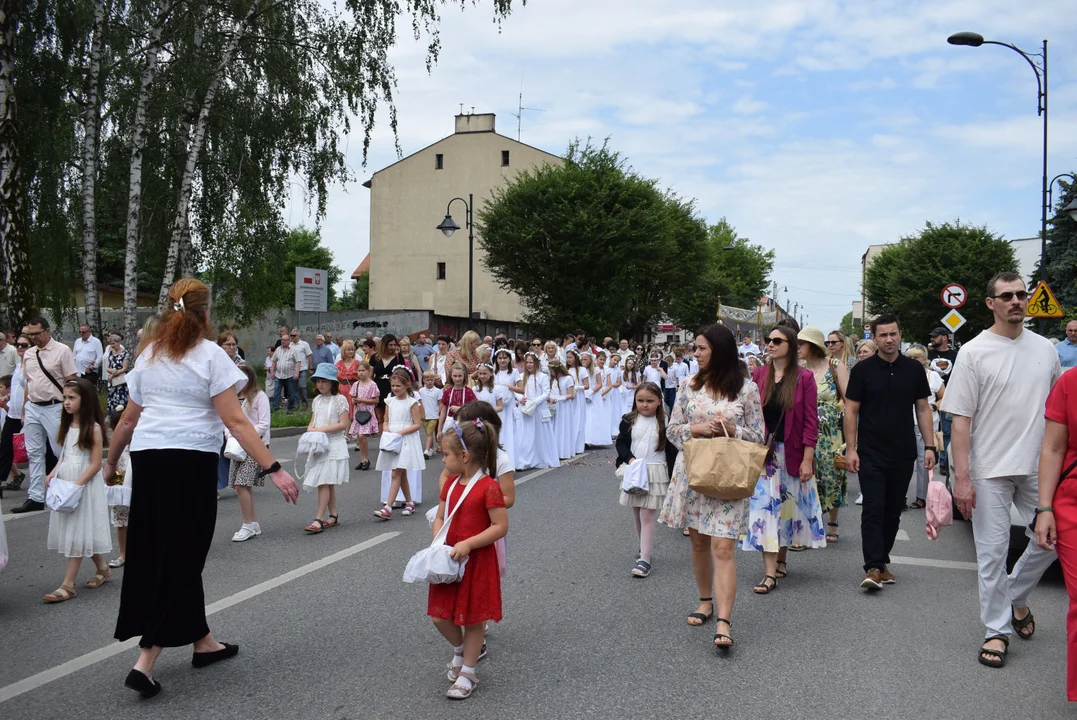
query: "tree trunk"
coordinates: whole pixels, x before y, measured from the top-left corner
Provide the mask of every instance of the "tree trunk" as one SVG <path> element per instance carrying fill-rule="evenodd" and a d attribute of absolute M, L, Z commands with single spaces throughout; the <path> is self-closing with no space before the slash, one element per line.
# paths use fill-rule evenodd
<path fill-rule="evenodd" d="M 252 19 L 260 12 L 256 1 L 244 18 L 237 26 L 222 55 L 221 61 L 210 80 L 197 119 L 192 126 L 187 144 L 188 152 L 177 200 L 173 229 L 166 259 L 166 263 L 159 296 L 159 308 L 163 312 L 168 298 L 168 290 L 173 281 L 181 248 L 184 252 L 184 261 L 181 267 L 184 272 L 193 272 L 195 263 L 194 250 L 190 242 L 189 207 L 193 189 L 194 177 L 203 143 L 209 114 L 224 75 L 231 64 L 240 43 L 247 33 Z"/>
<path fill-rule="evenodd" d="M 14 44 L 18 20 L 17 12 L 22 0 L 0 0 L 0 283 L 7 312 L 6 323 L 8 327 L 16 327 L 36 312 L 29 258 L 29 245 L 26 230 L 20 172 L 16 121 L 17 109 L 13 85 L 14 67 Z"/>
<path fill-rule="evenodd" d="M 168 0 L 162 0 L 156 23 L 151 30 L 145 65 L 140 79 L 139 92 L 132 128 L 132 141 L 129 178 L 129 191 L 126 236 L 126 254 L 124 278 L 124 335 L 126 343 L 134 343 L 138 328 L 137 315 L 137 268 L 141 230 L 142 174 L 143 154 L 147 140 L 147 108 L 151 95 L 151 89 L 157 69 L 164 25 L 175 3 Z"/>
<path fill-rule="evenodd" d="M 103 28 L 106 10 L 106 0 L 95 0 L 94 11 L 83 121 L 82 172 L 81 194 L 82 204 L 82 242 L 83 254 L 82 271 L 86 322 L 90 324 L 95 333 L 102 333 L 100 308 L 97 286 L 97 240 L 95 230 L 95 196 L 98 154 L 98 133 L 100 118 L 99 89 Z"/>

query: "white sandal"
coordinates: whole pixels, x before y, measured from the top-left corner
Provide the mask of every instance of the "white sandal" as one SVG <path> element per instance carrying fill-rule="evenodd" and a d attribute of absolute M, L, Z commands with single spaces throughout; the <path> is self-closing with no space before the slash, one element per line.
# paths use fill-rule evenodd
<path fill-rule="evenodd" d="M 459 678 L 464 678 L 472 682 L 472 687 L 466 687 L 455 682 L 446 693 L 446 698 L 457 700 L 461 700 L 469 698 L 478 682 L 477 678 L 474 673 L 465 672 L 461 670 L 459 674 Z"/>

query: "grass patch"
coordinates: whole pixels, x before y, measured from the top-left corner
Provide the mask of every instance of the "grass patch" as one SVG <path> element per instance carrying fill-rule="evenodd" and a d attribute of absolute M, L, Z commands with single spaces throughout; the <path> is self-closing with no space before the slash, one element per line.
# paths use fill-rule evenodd
<path fill-rule="evenodd" d="M 271 428 L 307 427 L 310 422 L 312 414 L 309 410 L 305 411 L 300 410 L 292 411 L 283 409 L 271 412 Z"/>

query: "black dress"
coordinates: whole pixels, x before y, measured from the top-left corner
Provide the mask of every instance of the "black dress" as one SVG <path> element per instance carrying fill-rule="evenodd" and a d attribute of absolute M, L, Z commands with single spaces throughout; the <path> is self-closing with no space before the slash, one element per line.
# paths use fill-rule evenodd
<path fill-rule="evenodd" d="M 373 379 L 379 390 L 380 394 L 377 406 L 379 408 L 385 408 L 385 398 L 391 397 L 390 382 L 392 371 L 399 366 L 403 366 L 407 369 L 403 359 L 402 355 L 398 354 L 387 362 L 384 362 L 379 355 L 375 355 L 370 362 L 373 372 Z"/>

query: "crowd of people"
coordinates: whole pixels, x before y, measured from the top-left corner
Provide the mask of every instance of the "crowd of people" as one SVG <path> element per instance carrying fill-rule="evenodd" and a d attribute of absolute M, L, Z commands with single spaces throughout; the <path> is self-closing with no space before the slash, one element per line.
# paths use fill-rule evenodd
<path fill-rule="evenodd" d="M 930 348 L 904 342 L 898 318 L 882 314 L 871 323 L 871 339 L 854 344 L 843 335 L 782 320 L 766 333 L 763 350 L 720 323 L 704 328 L 686 346 L 646 345 L 608 338 L 599 343 L 582 331 L 555 340 L 463 337 L 372 337 L 335 343 L 331 335 L 318 335 L 311 349 L 296 330 L 282 329 L 279 345 L 267 349 L 265 389 L 230 331 L 210 342 L 209 290 L 197 280 L 181 279 L 170 290 L 171 307 L 145 327 L 137 350 L 126 350 L 118 333 L 109 335 L 107 351 L 83 338 L 73 350 L 51 338 L 47 319 L 35 318 L 0 347 L 6 416 L 0 441 L 0 476 L 9 476 L 14 435 L 25 437 L 31 491 L 18 512 L 41 509 L 49 492 L 48 547 L 68 559 L 62 581 L 44 600 L 54 604 L 74 599 L 82 558 L 92 560 L 91 591 L 111 581 L 113 568 L 125 568 L 115 638 L 140 638 L 141 653 L 124 683 L 147 698 L 161 692 L 153 668 L 163 648 L 193 645 L 193 665 L 201 668 L 238 654 L 239 647 L 214 638 L 206 621 L 202 571 L 214 532 L 221 482 L 236 489 L 243 520 L 234 542 L 261 535 L 252 490 L 269 478 L 291 504 L 300 488 L 270 452 L 270 407 L 310 405 L 310 451 L 301 481 L 319 500 L 307 533 L 322 533 L 341 522 L 335 488 L 351 478 L 353 442 L 362 472 L 370 467 L 370 440 L 376 436 L 383 491 L 373 515 L 382 522 L 413 514 L 421 500 L 421 472 L 436 454 L 445 462 L 430 520 L 453 562 L 469 561 L 456 583 L 431 582 L 427 612 L 452 649 L 447 698 L 466 699 L 477 685 L 476 665 L 486 653 L 488 623 L 502 620 L 500 580 L 507 567 L 506 539 L 516 471 L 557 466 L 591 448 L 615 452 L 621 505 L 631 507 L 638 541 L 629 573 L 637 579 L 651 576 L 656 525 L 664 524 L 687 534 L 699 603 L 685 618 L 692 627 L 714 621 L 713 645 L 723 652 L 734 645 L 732 618 L 737 586 L 735 551 L 760 552 L 762 578 L 751 590 L 769 596 L 791 572 L 789 554 L 840 542 L 839 510 L 847 504 L 848 475 L 857 474 L 861 493 L 862 589 L 873 593 L 897 581 L 890 558 L 904 510 L 924 507 L 929 480 L 948 444 L 952 451 L 954 500 L 975 531 L 983 639 L 975 651 L 980 664 L 1003 668 L 1013 635 L 1028 640 L 1037 629 L 1027 598 L 1055 557 L 1060 559 L 1071 598 L 1077 598 L 1077 484 L 1064 482 L 1077 472 L 1077 376 L 1062 373 L 1062 349 L 1023 327 L 1028 295 L 1021 277 L 1001 272 L 986 289 L 995 324 L 955 352 L 943 328 L 932 333 Z M 693 440 L 720 436 L 766 445 L 770 452 L 749 497 L 721 500 L 692 488 L 685 448 Z M 1031 522 L 1035 537 L 1009 574 L 1006 568 L 1011 505 Z M 1077 702 L 1077 603 L 1070 600 L 1068 698 Z M 98 382 L 108 385 L 107 413 L 97 398 Z M 118 527 L 119 554 L 114 558 L 110 525 Z M 911 478 L 916 478 L 915 502 L 906 505 Z"/>

